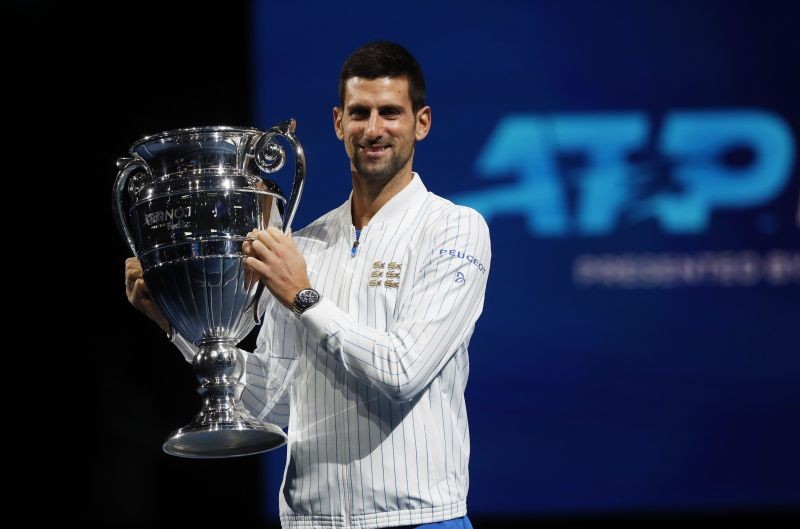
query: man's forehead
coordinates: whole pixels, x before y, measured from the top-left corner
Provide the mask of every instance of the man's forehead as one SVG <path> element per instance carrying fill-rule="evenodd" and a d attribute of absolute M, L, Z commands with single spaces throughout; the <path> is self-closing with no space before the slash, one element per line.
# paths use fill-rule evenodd
<path fill-rule="evenodd" d="M 371 79 L 362 77 L 351 77 L 345 82 L 344 105 L 375 103 L 390 104 L 411 105 L 408 81 L 405 77 L 383 77 Z"/>

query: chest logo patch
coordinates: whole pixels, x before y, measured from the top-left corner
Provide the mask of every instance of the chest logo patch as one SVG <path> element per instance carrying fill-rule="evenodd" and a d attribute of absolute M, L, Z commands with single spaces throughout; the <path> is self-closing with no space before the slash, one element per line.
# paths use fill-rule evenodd
<path fill-rule="evenodd" d="M 389 262 L 388 265 L 384 262 L 380 261 L 375 261 L 372 265 L 372 269 L 369 276 L 368 283 L 369 287 L 397 288 L 400 286 L 400 277 L 402 265 L 396 262 Z"/>

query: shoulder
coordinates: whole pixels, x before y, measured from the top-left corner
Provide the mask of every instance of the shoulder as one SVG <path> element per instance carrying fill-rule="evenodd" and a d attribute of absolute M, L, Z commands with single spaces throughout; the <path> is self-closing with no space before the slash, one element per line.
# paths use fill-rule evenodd
<path fill-rule="evenodd" d="M 445 198 L 429 192 L 428 203 L 424 231 L 429 234 L 440 233 L 458 227 L 476 231 L 488 237 L 489 233 L 488 225 L 482 215 L 476 210 L 467 206 L 456 204 Z"/>
<path fill-rule="evenodd" d="M 435 199 L 431 204 L 430 212 L 427 216 L 425 225 L 416 242 L 416 251 L 421 255 L 430 255 L 428 265 L 438 270 L 442 262 L 453 262 L 466 267 L 458 273 L 467 274 L 468 269 L 486 273 L 490 265 L 492 252 L 488 226 L 482 215 L 471 207 L 455 204 L 450 200 L 434 195 Z M 450 270 L 449 265 L 440 269 Z"/>

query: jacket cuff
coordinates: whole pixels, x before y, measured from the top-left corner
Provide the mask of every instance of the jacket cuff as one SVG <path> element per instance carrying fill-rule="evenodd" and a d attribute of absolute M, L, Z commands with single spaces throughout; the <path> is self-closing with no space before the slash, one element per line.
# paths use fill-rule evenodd
<path fill-rule="evenodd" d="M 342 311 L 329 299 L 323 296 L 316 305 L 306 310 L 300 315 L 299 320 L 309 332 L 311 338 L 317 343 L 326 338 L 331 333 L 330 329 L 334 319 Z"/>

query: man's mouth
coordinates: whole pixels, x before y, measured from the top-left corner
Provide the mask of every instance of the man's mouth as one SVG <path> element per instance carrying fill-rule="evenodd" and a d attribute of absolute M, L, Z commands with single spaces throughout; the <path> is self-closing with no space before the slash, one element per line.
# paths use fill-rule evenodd
<path fill-rule="evenodd" d="M 390 149 L 388 145 L 359 145 L 359 148 L 369 156 L 372 157 L 376 157 L 380 156 Z"/>

